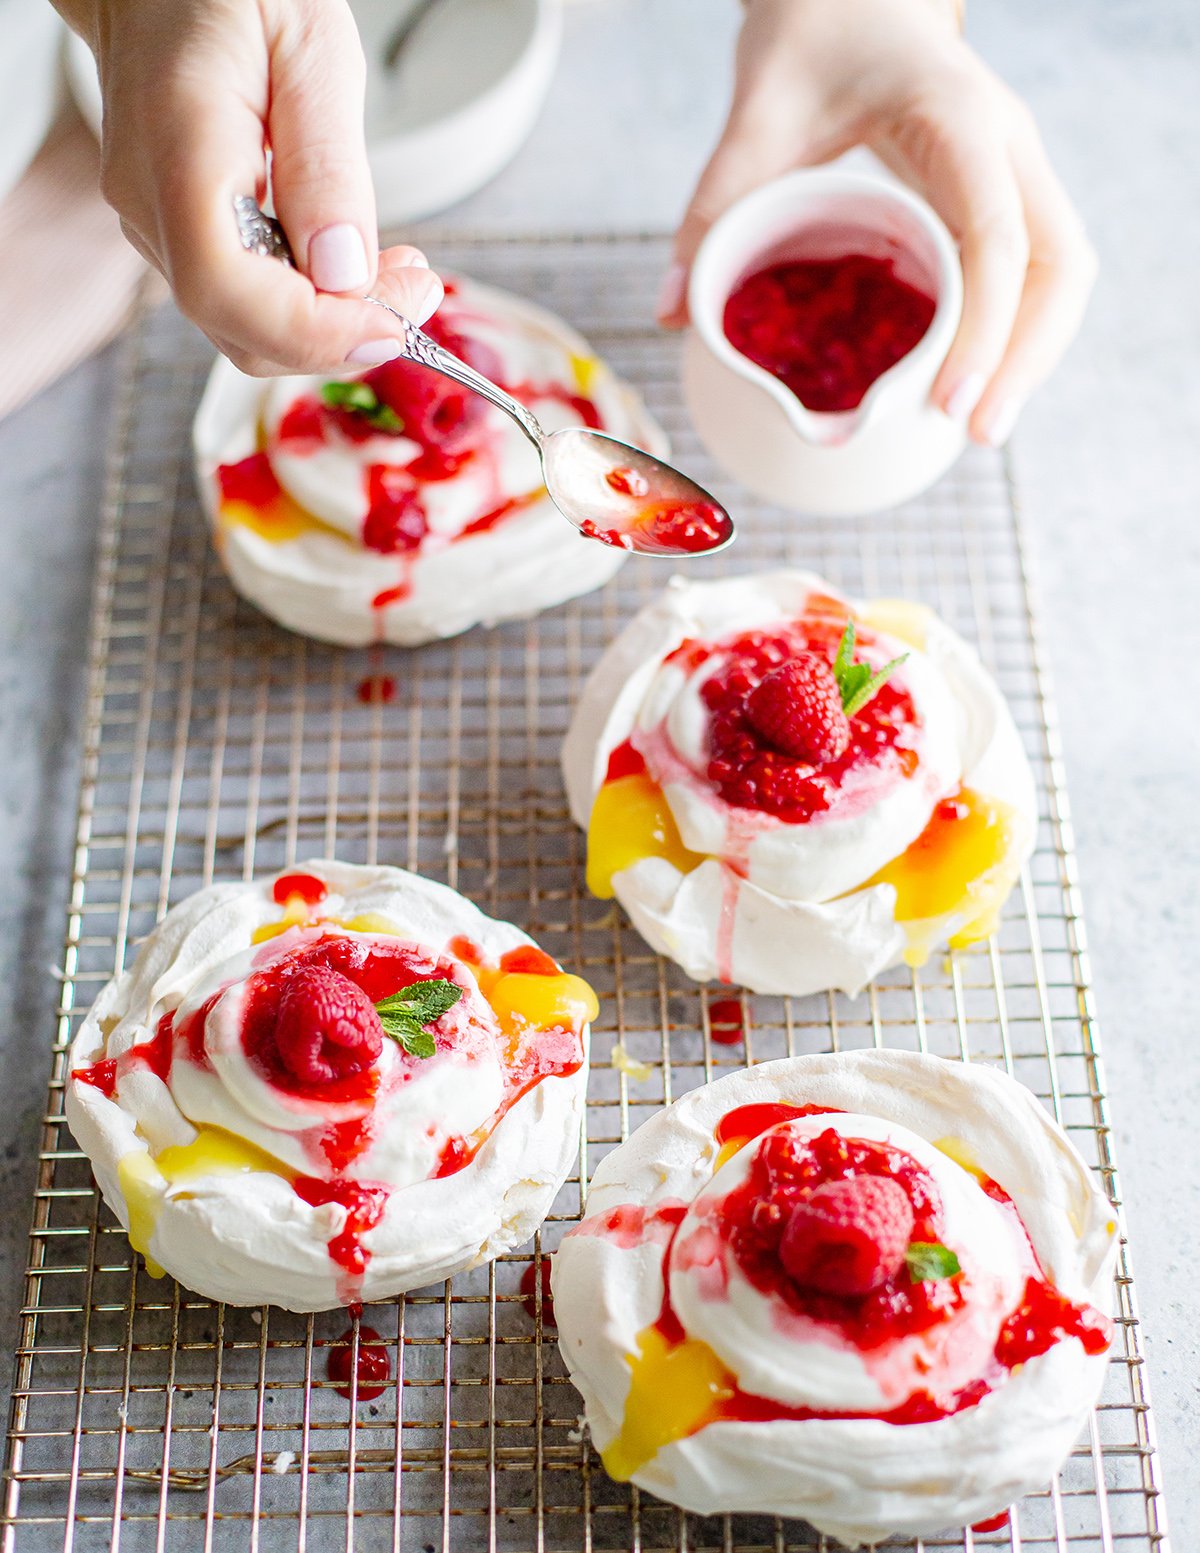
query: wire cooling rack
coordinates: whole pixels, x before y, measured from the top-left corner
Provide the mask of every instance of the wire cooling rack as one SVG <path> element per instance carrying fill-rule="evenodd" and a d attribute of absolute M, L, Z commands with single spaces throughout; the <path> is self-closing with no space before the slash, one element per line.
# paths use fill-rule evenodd
<path fill-rule="evenodd" d="M 1040 782 L 1040 843 L 994 939 L 983 948 L 884 976 L 858 999 L 744 997 L 745 1041 L 733 1048 L 711 1041 L 707 993 L 649 952 L 619 913 L 584 892 L 582 839 L 569 821 L 558 776 L 558 748 L 583 675 L 623 620 L 666 581 L 661 564 L 634 559 L 605 590 L 541 616 L 414 651 L 337 651 L 278 630 L 232 593 L 213 555 L 192 487 L 188 431 L 210 352 L 171 311 L 143 315 L 127 340 L 99 544 L 81 794 L 48 1105 L 41 1149 L 12 1404 L 3 1550 L 403 1550 L 407 1553 L 615 1549 L 810 1549 L 822 1545 L 805 1525 L 757 1517 L 695 1519 L 607 1478 L 580 1427 L 578 1403 L 536 1299 L 527 1310 L 521 1280 L 579 1215 L 594 1163 L 660 1104 L 734 1066 L 788 1054 L 884 1044 L 1003 1066 L 1031 1088 L 1062 1122 L 1119 1204 L 1058 743 L 1041 664 L 1011 492 L 999 457 L 974 450 L 921 501 L 865 521 L 805 522 L 750 500 L 711 471 L 680 406 L 675 343 L 645 325 L 665 248 L 656 238 L 466 240 L 425 241 L 441 262 L 513 288 L 566 315 L 650 399 L 683 462 L 730 502 L 742 525 L 733 554 L 695 565 L 698 575 L 787 563 L 812 566 L 855 594 L 902 594 L 926 601 L 979 645 L 1012 706 Z M 600 993 L 586 1129 L 577 1169 L 534 1244 L 442 1286 L 368 1308 L 399 1382 L 353 1411 L 326 1378 L 327 1344 L 342 1334 L 345 1318 L 221 1307 L 146 1274 L 99 1196 L 61 1116 L 66 1046 L 93 997 L 169 905 L 215 879 L 245 877 L 315 854 L 402 864 L 459 888 L 490 912 L 515 919 Z M 1165 1553 L 1165 1533 L 1133 1286 L 1123 1244 L 1114 1298 L 1118 1334 L 1102 1402 L 1060 1476 L 991 1533 L 951 1530 L 925 1546 Z M 395 699 L 362 703 L 358 687 L 380 673 L 395 677 Z"/>

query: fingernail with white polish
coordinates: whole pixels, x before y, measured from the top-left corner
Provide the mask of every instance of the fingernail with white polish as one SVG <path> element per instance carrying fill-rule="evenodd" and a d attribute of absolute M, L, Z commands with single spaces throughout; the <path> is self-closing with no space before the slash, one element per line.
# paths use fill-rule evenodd
<path fill-rule="evenodd" d="M 966 375 L 956 386 L 946 402 L 945 412 L 949 418 L 961 424 L 965 424 L 981 398 L 985 385 L 985 379 L 981 373 L 973 372 Z"/>
<path fill-rule="evenodd" d="M 356 290 L 366 285 L 369 278 L 367 256 L 363 239 L 357 228 L 349 223 L 340 223 L 322 229 L 311 238 L 308 250 L 308 268 L 310 279 L 318 290 L 337 293 Z"/>
<path fill-rule="evenodd" d="M 680 261 L 673 261 L 664 275 L 656 305 L 656 317 L 665 318 L 675 315 L 683 305 L 686 293 L 687 269 Z"/>
<path fill-rule="evenodd" d="M 985 425 L 983 432 L 984 440 L 993 447 L 999 448 L 1007 442 L 1014 428 L 1021 409 L 1021 403 L 1015 399 L 1008 399 L 1001 402 Z"/>
<path fill-rule="evenodd" d="M 444 287 L 439 277 L 431 272 L 415 276 L 407 285 L 408 296 L 406 314 L 414 324 L 420 325 L 426 322 L 439 307 L 444 297 Z"/>
<path fill-rule="evenodd" d="M 402 353 L 402 344 L 399 340 L 382 338 L 363 342 L 352 349 L 346 357 L 347 364 L 368 366 L 377 365 L 396 358 Z"/>

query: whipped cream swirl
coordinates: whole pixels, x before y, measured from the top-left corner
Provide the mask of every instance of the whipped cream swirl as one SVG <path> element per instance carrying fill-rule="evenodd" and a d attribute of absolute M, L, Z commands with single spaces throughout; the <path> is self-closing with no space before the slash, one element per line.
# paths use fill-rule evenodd
<path fill-rule="evenodd" d="M 1114 1213 L 1065 1135 L 1021 1086 L 1000 1072 L 912 1053 L 870 1051 L 772 1061 L 695 1090 L 645 1124 L 594 1172 L 585 1220 L 565 1238 L 553 1264 L 553 1292 L 561 1351 L 584 1401 L 592 1437 L 611 1471 L 697 1514 L 746 1511 L 800 1517 L 850 1545 L 894 1535 L 924 1535 L 985 1518 L 1045 1483 L 1068 1453 L 1101 1386 L 1108 1325 L 1094 1306 L 1106 1306 L 1117 1241 Z M 957 1253 L 958 1271 L 929 1297 L 942 1319 L 888 1328 L 888 1305 L 869 1330 L 856 1303 L 794 1301 L 749 1271 L 743 1249 L 749 1221 L 729 1217 L 762 1149 L 779 1138 L 802 1153 L 825 1134 L 850 1147 L 882 1147 L 935 1187 L 939 1237 Z M 1001 1362 L 1004 1332 L 1023 1329 L 1030 1278 L 1047 1291 L 1053 1308 L 1080 1313 L 1084 1338 L 1051 1323 L 1021 1363 Z M 749 1139 L 721 1140 L 747 1107 L 807 1110 Z"/>
<path fill-rule="evenodd" d="M 72 1131 L 91 1159 L 105 1198 L 149 1260 L 211 1298 L 307 1311 L 386 1296 L 450 1276 L 526 1239 L 539 1226 L 576 1153 L 585 1086 L 590 988 L 560 973 L 517 928 L 487 917 L 453 891 L 398 869 L 315 862 L 273 880 L 211 886 L 174 908 L 149 937 L 132 968 L 104 989 L 73 1044 L 66 1105 Z M 342 968 L 370 989 L 370 999 L 429 980 L 451 983 L 459 997 L 430 1025 L 432 1056 L 415 1055 L 386 1037 L 373 1060 L 351 1078 L 322 1084 L 296 1080 L 271 1042 L 279 996 L 298 968 L 315 964 Z M 563 1018 L 521 1015 L 529 995 Z M 309 897 L 288 894 L 291 880 Z"/>

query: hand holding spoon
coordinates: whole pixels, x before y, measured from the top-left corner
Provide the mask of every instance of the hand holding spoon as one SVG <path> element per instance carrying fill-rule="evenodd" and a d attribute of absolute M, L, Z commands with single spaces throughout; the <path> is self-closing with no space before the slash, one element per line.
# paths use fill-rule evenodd
<path fill-rule="evenodd" d="M 641 554 L 674 557 L 712 553 L 726 547 L 736 535 L 731 517 L 706 490 L 652 454 L 591 428 L 574 426 L 547 432 L 528 407 L 454 355 L 380 298 L 365 299 L 386 310 L 403 326 L 399 356 L 444 374 L 511 416 L 537 450 L 547 491 L 558 510 L 586 536 Z M 290 247 L 279 223 L 264 214 L 252 198 L 238 197 L 234 205 L 243 246 L 252 251 L 292 263 Z"/>

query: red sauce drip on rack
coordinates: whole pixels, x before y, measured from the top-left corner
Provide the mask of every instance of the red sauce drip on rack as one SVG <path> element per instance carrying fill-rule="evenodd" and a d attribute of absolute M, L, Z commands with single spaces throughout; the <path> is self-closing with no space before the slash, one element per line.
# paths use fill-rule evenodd
<path fill-rule="evenodd" d="M 350 1328 L 329 1348 L 326 1365 L 327 1373 L 339 1394 L 348 1400 L 369 1401 L 375 1399 L 385 1391 L 391 1378 L 391 1358 L 379 1333 L 367 1324 L 358 1327 L 358 1350 L 356 1364 L 353 1346 L 354 1329 Z"/>
<path fill-rule="evenodd" d="M 744 1008 L 739 998 L 717 999 L 708 1008 L 710 1037 L 715 1044 L 733 1046 L 744 1038 L 745 1028 L 745 1019 Z"/>
<path fill-rule="evenodd" d="M 397 689 L 395 677 L 385 674 L 373 674 L 365 677 L 359 684 L 356 692 L 358 700 L 364 704 L 388 704 L 395 699 Z"/>
<path fill-rule="evenodd" d="M 912 350 L 926 333 L 937 309 L 934 298 L 897 277 L 893 260 L 852 253 L 835 258 L 791 260 L 772 264 L 744 278 L 727 299 L 723 329 L 733 347 L 784 383 L 802 404 L 815 412 L 847 412 L 857 407 L 873 383 Z"/>
<path fill-rule="evenodd" d="M 537 1322 L 537 1289 L 540 1281 L 541 1299 L 541 1318 L 543 1327 L 557 1328 L 551 1288 L 551 1262 L 544 1258 L 540 1264 L 530 1263 L 523 1271 L 520 1284 L 524 1307 L 531 1321 Z"/>

